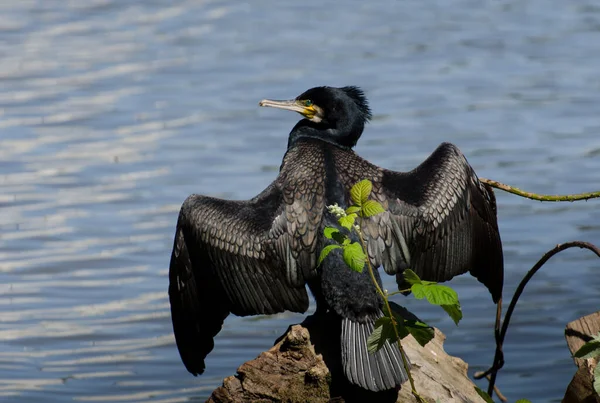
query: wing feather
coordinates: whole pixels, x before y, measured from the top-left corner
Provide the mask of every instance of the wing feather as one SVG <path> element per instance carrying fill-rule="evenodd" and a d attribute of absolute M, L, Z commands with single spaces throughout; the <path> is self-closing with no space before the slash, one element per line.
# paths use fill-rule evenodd
<path fill-rule="evenodd" d="M 495 302 L 501 297 L 503 284 L 503 262 L 502 247 L 497 223 L 495 199 L 492 190 L 481 183 L 463 155 L 457 147 L 448 143 L 443 143 L 420 165 L 412 171 L 405 173 L 382 170 L 379 177 L 372 175 L 379 183 L 374 185 L 375 199 L 381 202 L 387 211 L 366 221 L 364 229 L 368 242 L 368 252 L 374 266 L 382 265 L 388 274 L 398 273 L 399 284 L 401 281 L 401 272 L 407 268 L 414 270 L 421 278 L 431 281 L 446 281 L 455 276 L 469 271 L 489 289 Z M 382 248 L 381 239 L 386 247 Z"/>
<path fill-rule="evenodd" d="M 175 337 L 181 357 L 187 369 L 195 375 L 204 372 L 204 359 L 214 346 L 213 338 L 220 330 L 224 320 L 230 312 L 240 316 L 260 314 L 271 314 L 284 311 L 306 312 L 308 305 L 308 298 L 301 275 L 295 285 L 287 280 L 290 267 L 296 267 L 294 252 L 290 250 L 292 235 L 287 232 L 290 226 L 290 222 L 276 218 L 280 209 L 284 212 L 278 216 L 286 217 L 286 206 L 277 187 L 273 185 L 255 199 L 248 201 L 226 201 L 198 195 L 189 196 L 180 210 L 169 273 L 170 282 L 169 293 Z M 291 218 L 302 224 L 297 215 Z M 317 230 L 306 227 L 305 233 Z M 295 228 L 296 223 L 292 223 L 290 227 Z"/>

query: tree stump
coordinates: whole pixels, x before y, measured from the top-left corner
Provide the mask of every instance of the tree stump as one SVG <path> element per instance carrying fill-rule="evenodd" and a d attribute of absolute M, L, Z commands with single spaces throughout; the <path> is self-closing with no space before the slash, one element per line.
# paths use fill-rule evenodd
<path fill-rule="evenodd" d="M 339 344 L 339 331 L 335 333 L 323 323 L 317 324 L 317 320 L 310 317 L 302 324 L 290 326 L 287 332 L 279 338 L 274 346 L 254 359 L 241 365 L 238 369 L 236 375 L 225 378 L 223 385 L 215 390 L 207 402 L 213 403 L 246 402 L 313 402 L 317 403 L 338 402 L 417 402 L 411 392 L 410 384 L 406 382 L 399 391 L 394 390 L 376 393 L 364 390 L 348 383 L 341 371 Z M 428 402 L 460 403 L 465 402 L 484 402 L 475 391 L 473 382 L 467 376 L 468 365 L 460 359 L 448 355 L 443 348 L 445 337 L 439 330 L 435 329 L 435 337 L 425 347 L 421 347 L 411 335 L 402 340 L 402 344 L 412 363 L 412 374 L 417 391 Z"/>
<path fill-rule="evenodd" d="M 592 358 L 586 360 L 574 357 L 574 361 L 578 369 L 567 389 L 564 397 L 561 403 L 600 403 L 600 398 L 593 388 L 594 369 L 597 364 L 597 360 Z M 566 342 L 572 355 L 576 352 L 588 341 L 591 340 L 591 336 L 600 333 L 600 311 L 578 319 L 567 324 L 565 331 Z"/>

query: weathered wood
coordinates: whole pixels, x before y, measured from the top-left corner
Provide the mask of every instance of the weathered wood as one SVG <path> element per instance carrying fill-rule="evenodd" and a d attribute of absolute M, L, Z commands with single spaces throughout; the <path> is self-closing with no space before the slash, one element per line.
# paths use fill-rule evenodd
<path fill-rule="evenodd" d="M 564 397 L 562 403 L 600 403 L 600 397 L 595 392 L 593 388 L 593 371 L 598 362 L 594 359 L 586 359 L 574 358 L 574 362 L 579 368 L 568 387 Z M 567 324 L 565 331 L 566 342 L 572 355 L 581 348 L 585 342 L 589 341 L 592 335 L 597 335 L 600 331 L 600 311 L 578 319 Z"/>
<path fill-rule="evenodd" d="M 303 324 L 291 326 L 270 350 L 262 353 L 255 359 L 243 364 L 238 368 L 237 375 L 226 378 L 221 386 L 214 391 L 208 402 L 213 403 L 238 402 L 313 402 L 317 403 L 336 402 L 417 402 L 412 395 L 409 383 L 404 384 L 400 391 L 390 391 L 378 394 L 362 390 L 347 383 L 339 365 L 339 337 L 332 336 L 332 331 L 321 323 L 318 327 L 308 319 Z M 474 385 L 467 375 L 468 365 L 460 359 L 449 355 L 443 350 L 444 335 L 436 329 L 434 339 L 423 348 L 410 336 L 403 340 L 403 345 L 412 363 L 412 374 L 419 394 L 429 402 L 440 401 L 446 403 L 479 402 L 483 401 L 474 390 Z"/>

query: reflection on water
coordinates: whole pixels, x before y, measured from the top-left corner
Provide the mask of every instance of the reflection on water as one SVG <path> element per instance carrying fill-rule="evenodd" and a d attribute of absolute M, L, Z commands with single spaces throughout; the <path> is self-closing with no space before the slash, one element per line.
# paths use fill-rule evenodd
<path fill-rule="evenodd" d="M 597 189 L 600 183 L 599 133 L 600 9 L 590 0 L 571 3 L 542 1 L 489 3 L 469 2 L 316 2 L 292 3 L 180 0 L 175 2 L 98 0 L 75 1 L 32 0 L 0 3 L 0 399 L 7 402 L 122 401 L 178 402 L 204 398 L 239 365 L 270 346 L 275 338 L 304 315 L 283 314 L 268 318 L 229 318 L 207 362 L 207 373 L 195 379 L 185 371 L 174 345 L 166 293 L 168 260 L 178 208 L 187 195 L 195 192 L 237 199 L 254 196 L 275 177 L 295 116 L 257 109 L 258 99 L 292 97 L 313 85 L 360 85 L 368 92 L 375 115 L 356 151 L 379 165 L 404 171 L 418 164 L 442 141 L 453 141 L 463 150 L 479 174 L 542 193 L 571 193 Z M 506 339 L 506 364 L 498 384 L 511 399 L 527 397 L 537 402 L 560 400 L 574 370 L 561 333 L 566 322 L 598 309 L 599 262 L 583 251 L 569 251 L 555 257 L 527 287 Z M 597 202 L 547 205 L 498 194 L 500 224 L 506 252 L 507 296 L 511 294 L 523 274 L 552 244 L 574 239 L 600 242 L 600 215 Z M 493 305 L 484 288 L 466 276 L 452 281 L 461 296 L 465 318 L 458 329 L 437 310 L 401 297 L 400 301 L 447 333 L 447 351 L 465 359 L 474 371 L 483 369 L 491 362 Z"/>

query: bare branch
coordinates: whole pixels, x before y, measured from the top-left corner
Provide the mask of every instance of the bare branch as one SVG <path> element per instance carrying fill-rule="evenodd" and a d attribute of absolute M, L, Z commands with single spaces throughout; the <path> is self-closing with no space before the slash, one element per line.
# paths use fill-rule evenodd
<path fill-rule="evenodd" d="M 581 200 L 586 200 L 600 197 L 600 191 L 577 194 L 569 195 L 543 195 L 524 191 L 515 187 L 501 183 L 500 182 L 484 178 L 479 178 L 480 181 L 492 187 L 526 198 L 540 201 L 559 202 L 566 201 L 571 202 Z"/>
<path fill-rule="evenodd" d="M 516 290 L 511 301 L 505 316 L 500 333 L 497 337 L 497 347 L 493 366 L 485 372 L 476 374 L 475 379 L 479 379 L 489 374 L 491 375 L 488 389 L 488 393 L 491 397 L 494 390 L 495 382 L 498 370 L 502 367 L 504 363 L 502 347 L 511 318 L 519 298 L 524 290 L 529 281 L 535 274 L 551 257 L 560 252 L 570 248 L 577 247 L 590 250 L 600 258 L 600 249 L 591 243 L 580 241 L 572 241 L 557 245 L 552 249 L 545 253 L 542 257 L 528 272 L 522 280 Z"/>

